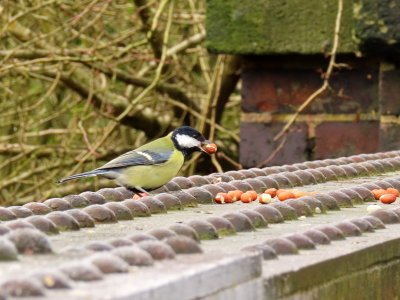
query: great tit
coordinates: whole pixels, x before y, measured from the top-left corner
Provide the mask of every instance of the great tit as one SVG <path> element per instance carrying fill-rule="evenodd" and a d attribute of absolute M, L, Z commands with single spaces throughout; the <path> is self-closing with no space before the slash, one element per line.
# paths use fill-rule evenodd
<path fill-rule="evenodd" d="M 70 176 L 59 180 L 58 183 L 62 183 L 74 179 L 86 177 L 102 176 L 106 178 L 115 180 L 118 184 L 136 193 L 146 193 L 162 186 L 175 177 L 183 165 L 184 161 L 188 160 L 194 152 L 201 151 L 210 154 L 216 151 L 215 145 L 206 139 L 201 133 L 189 126 L 183 126 L 174 130 L 166 136 L 148 143 L 136 149 L 121 155 L 102 166 L 94 170 Z M 212 151 L 207 151 L 211 145 Z"/>

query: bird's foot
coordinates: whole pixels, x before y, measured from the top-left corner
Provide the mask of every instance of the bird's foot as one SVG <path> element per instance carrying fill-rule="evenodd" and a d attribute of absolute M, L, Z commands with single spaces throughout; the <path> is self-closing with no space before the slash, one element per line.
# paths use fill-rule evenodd
<path fill-rule="evenodd" d="M 150 196 L 148 195 L 150 194 L 141 192 L 139 193 L 134 194 L 132 198 L 134 199 L 132 200 L 138 200 L 142 198 L 143 197 Z"/>

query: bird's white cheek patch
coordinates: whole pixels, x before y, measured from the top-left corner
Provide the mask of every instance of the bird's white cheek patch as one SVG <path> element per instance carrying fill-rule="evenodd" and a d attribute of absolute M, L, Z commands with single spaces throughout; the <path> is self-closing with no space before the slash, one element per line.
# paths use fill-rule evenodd
<path fill-rule="evenodd" d="M 181 147 L 188 148 L 196 147 L 200 145 L 200 142 L 194 138 L 187 135 L 183 135 L 179 134 L 176 137 L 176 139 L 178 143 Z"/>

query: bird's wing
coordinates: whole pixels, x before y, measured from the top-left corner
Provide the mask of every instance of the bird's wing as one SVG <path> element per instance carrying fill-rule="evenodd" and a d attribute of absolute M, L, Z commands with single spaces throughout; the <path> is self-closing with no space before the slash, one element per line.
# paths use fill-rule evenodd
<path fill-rule="evenodd" d="M 169 137 L 165 137 L 144 145 L 134 150 L 128 152 L 112 160 L 96 170 L 114 169 L 140 165 L 157 165 L 162 164 L 169 160 L 174 151 L 172 140 L 170 143 L 166 138 L 170 139 Z"/>

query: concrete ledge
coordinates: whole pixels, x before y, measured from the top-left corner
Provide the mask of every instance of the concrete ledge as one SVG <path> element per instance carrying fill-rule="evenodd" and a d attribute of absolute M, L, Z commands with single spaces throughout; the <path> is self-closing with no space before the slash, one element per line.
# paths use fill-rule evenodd
<path fill-rule="evenodd" d="M 230 300 L 234 300 L 253 299 L 251 300 L 263 299 L 263 282 L 261 277 L 254 279 L 245 283 L 223 290 L 201 299 L 204 300 L 224 300 L 228 299 Z"/>
<path fill-rule="evenodd" d="M 252 295 L 250 299 L 262 299 L 261 256 L 257 254 L 240 253 L 233 255 L 226 255 L 216 254 L 181 256 L 175 260 L 161 262 L 151 268 L 142 268 L 137 273 L 133 268 L 129 274 L 111 275 L 100 281 L 91 283 L 81 283 L 70 291 L 49 292 L 47 297 L 61 299 L 133 299 L 138 300 L 181 299 L 222 299 L 227 296 L 231 299 L 242 299 L 239 295 Z"/>
<path fill-rule="evenodd" d="M 374 234 L 365 234 L 360 237 L 349 238 L 345 241 L 335 242 L 328 246 L 321 246 L 317 250 L 305 251 L 300 255 L 286 256 L 281 256 L 275 261 L 264 262 L 263 271 L 265 294 L 266 299 L 344 299 L 352 295 L 357 299 L 395 299 L 397 294 L 396 286 L 400 285 L 400 237 L 399 233 L 400 225 L 393 225 Z"/>

